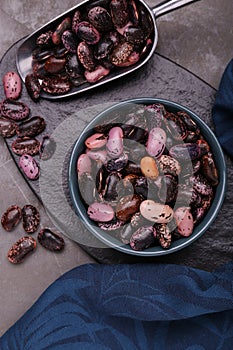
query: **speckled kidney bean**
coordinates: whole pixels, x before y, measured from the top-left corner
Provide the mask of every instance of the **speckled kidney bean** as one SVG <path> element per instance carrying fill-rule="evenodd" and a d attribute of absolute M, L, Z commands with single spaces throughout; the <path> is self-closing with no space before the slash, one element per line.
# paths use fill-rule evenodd
<path fill-rule="evenodd" d="M 203 175 L 198 173 L 198 174 L 195 175 L 191 177 L 191 182 L 192 180 L 193 187 L 196 191 L 202 195 L 203 195 L 207 196 L 212 194 L 213 190 L 212 186 L 210 184 L 207 180 Z"/>
<path fill-rule="evenodd" d="M 180 174 L 181 172 L 181 166 L 177 159 L 174 158 L 168 155 L 162 155 L 158 160 L 158 164 L 161 171 L 166 174 L 170 174 L 174 176 L 176 176 Z"/>
<path fill-rule="evenodd" d="M 25 231 L 25 232 L 30 233 L 30 234 L 35 232 L 39 226 L 40 222 L 40 216 L 39 212 L 36 207 L 33 206 L 29 204 L 23 207 L 22 210 L 23 227 Z"/>
<path fill-rule="evenodd" d="M 69 79 L 65 76 L 61 76 L 57 75 L 56 77 L 55 75 L 53 76 L 43 77 L 42 83 L 41 84 L 41 88 L 46 92 L 52 95 L 56 95 L 63 94 L 71 90 L 72 85 Z"/>
<path fill-rule="evenodd" d="M 116 158 L 120 156 L 122 154 L 123 150 L 123 132 L 121 128 L 119 127 L 113 127 L 109 132 L 107 141 L 106 148 L 108 155 L 112 158 Z"/>
<path fill-rule="evenodd" d="M 156 230 L 151 226 L 147 227 L 141 227 L 136 230 L 132 235 L 130 239 L 130 245 L 132 249 L 139 251 L 139 250 L 143 250 L 151 246 L 151 245 L 155 243 L 156 239 L 155 240 L 156 234 Z"/>
<path fill-rule="evenodd" d="M 124 63 L 128 62 L 128 60 L 130 56 L 133 52 L 133 45 L 127 42 L 120 42 L 114 49 L 111 55 L 111 63 L 115 66 L 119 67 L 124 66 Z"/>
<path fill-rule="evenodd" d="M 38 237 L 38 242 L 45 248 L 51 251 L 57 252 L 63 250 L 65 246 L 65 243 L 63 237 L 57 233 L 48 228 L 43 228 L 39 233 L 37 239 Z"/>
<path fill-rule="evenodd" d="M 75 31 L 77 35 L 80 39 L 85 41 L 87 44 L 92 45 L 97 44 L 100 39 L 100 34 L 96 28 L 90 23 L 86 21 L 82 21 L 78 23 L 75 29 Z"/>
<path fill-rule="evenodd" d="M 16 132 L 18 136 L 19 137 L 23 137 L 27 136 L 28 137 L 32 137 L 36 136 L 41 133 L 45 129 L 46 125 L 45 119 L 43 117 L 37 116 L 35 116 L 31 118 L 24 121 L 17 125 Z"/>
<path fill-rule="evenodd" d="M 79 43 L 77 49 L 77 55 L 80 62 L 84 68 L 90 71 L 94 70 L 96 65 L 96 61 L 94 57 L 94 55 L 93 48 L 85 42 L 83 41 Z"/>
<path fill-rule="evenodd" d="M 124 222 L 120 220 L 115 217 L 111 220 L 111 221 L 103 223 L 104 222 L 98 222 L 98 226 L 103 230 L 108 231 L 115 231 L 122 227 L 124 224 Z"/>
<path fill-rule="evenodd" d="M 33 138 L 23 137 L 25 138 L 18 138 L 13 141 L 11 147 L 13 152 L 18 155 L 28 154 L 30 155 L 34 155 L 38 153 L 40 148 L 40 143 L 37 139 Z"/>
<path fill-rule="evenodd" d="M 18 121 L 26 119 L 29 115 L 30 114 L 30 110 L 28 106 L 22 102 L 16 101 L 10 99 L 6 99 L 1 103 L 0 110 L 0 111 L 3 117 L 6 117 L 11 119 L 15 121 Z"/>
<path fill-rule="evenodd" d="M 69 52 L 76 53 L 77 48 L 78 44 L 78 39 L 76 35 L 71 30 L 67 30 L 63 32 L 62 37 L 62 41 L 64 46 Z"/>
<path fill-rule="evenodd" d="M 87 213 L 89 217 L 93 220 L 97 222 L 107 222 L 112 220 L 114 216 L 114 211 L 111 205 L 103 203 L 93 202 L 88 208 Z"/>
<path fill-rule="evenodd" d="M 46 32 L 41 34 L 37 39 L 36 42 L 37 45 L 41 47 L 50 47 L 52 44 L 52 36 L 53 32 L 50 30 Z"/>
<path fill-rule="evenodd" d="M 52 83 L 56 81 L 51 79 L 49 85 L 43 86 L 43 80 L 47 81 L 46 74 L 44 67 L 44 61 L 52 57 L 61 58 L 61 51 L 63 59 L 69 60 L 70 53 L 77 53 L 78 65 L 79 63 L 85 67 L 86 71 L 80 73 L 79 77 L 74 79 L 62 69 L 61 74 L 66 74 L 70 79 L 72 87 L 76 87 L 83 83 L 94 84 L 114 70 L 114 75 L 120 67 L 120 72 L 126 67 L 136 64 L 150 48 L 153 41 L 154 32 L 151 18 L 138 1 L 128 0 L 99 0 L 81 4 L 79 9 L 70 12 L 70 17 L 63 18 L 60 22 L 56 21 L 54 27 L 51 23 L 50 29 L 43 33 L 40 33 L 35 42 L 35 46 L 33 49 L 33 58 L 32 67 L 34 74 L 42 79 L 42 87 L 45 92 L 49 94 L 66 94 L 69 90 L 64 89 L 52 88 Z M 38 63 L 41 67 L 38 69 Z"/>
<path fill-rule="evenodd" d="M 141 203 L 140 207 L 140 211 L 143 216 L 148 220 L 157 223 L 167 223 L 172 220 L 174 214 L 172 209 L 170 206 L 155 202 L 156 201 L 150 200 L 145 200 Z"/>
<path fill-rule="evenodd" d="M 59 24 L 55 30 L 52 35 L 52 40 L 55 45 L 57 45 L 61 43 L 62 39 L 62 35 L 64 32 L 66 30 L 70 28 L 71 28 L 71 18 L 67 17 Z"/>
<path fill-rule="evenodd" d="M 3 78 L 3 83 L 5 95 L 7 99 L 14 99 L 14 100 L 19 98 L 21 94 L 22 90 L 22 85 L 21 80 L 19 76 L 16 72 L 10 71 L 5 74 Z"/>
<path fill-rule="evenodd" d="M 112 20 L 116 28 L 121 28 L 125 26 L 129 20 L 129 18 L 128 5 L 126 0 L 120 0 L 122 1 L 116 0 L 111 0 L 110 5 L 110 9 Z"/>
<path fill-rule="evenodd" d="M 41 85 L 38 78 L 37 78 L 35 74 L 27 74 L 26 78 L 25 79 L 25 86 L 29 95 L 32 99 L 34 102 L 38 101 L 40 96 L 41 90 Z"/>
<path fill-rule="evenodd" d="M 77 9 L 74 13 L 72 20 L 72 30 L 75 34 L 76 33 L 75 30 L 77 26 L 78 23 L 81 22 L 82 15 L 80 11 L 78 10 Z"/>
<path fill-rule="evenodd" d="M 55 74 L 61 72 L 63 70 L 64 70 L 66 63 L 66 59 L 64 58 L 56 58 L 55 56 L 51 56 L 45 61 L 44 68 L 47 72 L 51 74 Z"/>
<path fill-rule="evenodd" d="M 31 180 L 36 180 L 39 176 L 39 166 L 34 158 L 28 154 L 24 154 L 20 157 L 19 164 L 19 165 L 22 170 L 27 177 Z"/>
<path fill-rule="evenodd" d="M 20 239 L 14 244 L 13 245 L 8 252 L 8 259 L 11 263 L 15 264 L 22 263 L 26 257 L 36 249 L 36 241 L 33 237 L 29 236 L 25 236 Z"/>
<path fill-rule="evenodd" d="M 205 209 L 202 207 L 197 207 L 196 209 L 195 207 L 192 213 L 194 222 L 194 226 L 195 225 L 200 222 L 205 215 L 206 213 Z"/>
<path fill-rule="evenodd" d="M 193 231 L 194 222 L 193 217 L 191 211 L 189 207 L 180 207 L 175 210 L 174 216 L 177 222 L 177 224 L 178 232 L 179 232 L 181 236 L 187 237 L 191 235 Z"/>
<path fill-rule="evenodd" d="M 99 31 L 110 31 L 113 27 L 113 25 L 111 17 L 109 12 L 104 8 L 100 6 L 96 6 L 89 10 L 88 14 L 88 18 L 92 25 Z"/>
<path fill-rule="evenodd" d="M 7 231 L 11 231 L 17 226 L 20 221 L 22 216 L 22 212 L 20 207 L 16 205 L 13 205 L 9 207 L 2 216 L 1 221 L 2 227 Z"/>
<path fill-rule="evenodd" d="M 162 248 L 167 249 L 170 247 L 172 240 L 172 236 L 169 228 L 167 224 L 156 224 L 155 227 L 157 235 L 157 238 Z"/>
<path fill-rule="evenodd" d="M 156 158 L 159 157 L 162 153 L 165 147 L 166 141 L 166 135 L 165 131 L 161 128 L 154 128 L 150 130 L 148 138 L 147 145 L 146 149 L 149 155 Z"/>
<path fill-rule="evenodd" d="M 5 138 L 11 137 L 15 135 L 16 131 L 17 125 L 16 123 L 6 118 L 2 117 L 0 117 L 0 136 L 4 137 Z"/>

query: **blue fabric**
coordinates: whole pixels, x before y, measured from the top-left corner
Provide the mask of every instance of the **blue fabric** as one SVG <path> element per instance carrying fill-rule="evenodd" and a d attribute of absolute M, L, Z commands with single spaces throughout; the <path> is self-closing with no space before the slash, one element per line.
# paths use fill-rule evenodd
<path fill-rule="evenodd" d="M 217 93 L 216 98 L 212 112 L 212 116 L 215 128 L 215 132 L 218 139 L 223 148 L 230 157 L 233 158 L 233 58 L 226 68 L 221 80 L 218 92 Z"/>
<path fill-rule="evenodd" d="M 209 349 L 232 350 L 233 340 L 233 262 L 212 273 L 184 266 L 156 264 L 114 265 L 105 265 L 89 264 L 78 267 L 68 272 L 52 284 L 18 322 L 7 331 L 0 340 L 0 349 L 5 350 L 113 350 L 129 350 L 172 349 L 200 350 Z"/>

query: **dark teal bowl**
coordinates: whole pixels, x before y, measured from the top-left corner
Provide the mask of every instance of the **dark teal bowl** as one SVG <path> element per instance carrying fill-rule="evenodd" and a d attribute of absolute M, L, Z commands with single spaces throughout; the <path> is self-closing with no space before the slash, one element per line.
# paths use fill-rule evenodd
<path fill-rule="evenodd" d="M 125 253 L 144 257 L 149 256 L 159 256 L 172 253 L 182 249 L 186 247 L 203 235 L 213 222 L 218 214 L 223 202 L 226 190 L 226 166 L 224 156 L 220 145 L 214 134 L 204 121 L 189 109 L 183 106 L 171 101 L 161 99 L 149 98 L 139 98 L 124 101 L 116 104 L 100 113 L 90 122 L 80 135 L 74 145 L 70 158 L 68 178 L 70 195 L 74 209 L 77 215 L 84 223 L 90 232 L 97 238 L 108 246 Z M 109 119 L 109 117 L 117 112 L 127 108 L 131 104 L 151 104 L 155 103 L 162 103 L 169 112 L 186 111 L 196 123 L 200 129 L 202 134 L 209 144 L 215 159 L 215 163 L 219 174 L 219 183 L 216 189 L 215 196 L 210 208 L 204 218 L 195 228 L 191 236 L 174 241 L 168 250 L 164 249 L 159 246 L 153 246 L 141 251 L 135 251 L 129 245 L 125 245 L 110 234 L 102 230 L 87 216 L 85 207 L 82 200 L 79 190 L 76 168 L 77 159 L 84 150 L 84 140 L 93 133 L 93 128 Z"/>

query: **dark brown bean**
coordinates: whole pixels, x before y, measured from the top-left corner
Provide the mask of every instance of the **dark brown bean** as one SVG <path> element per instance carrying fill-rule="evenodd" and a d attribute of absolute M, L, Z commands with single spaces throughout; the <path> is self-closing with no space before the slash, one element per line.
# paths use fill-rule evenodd
<path fill-rule="evenodd" d="M 46 61 L 44 67 L 46 71 L 52 74 L 55 74 L 61 72 L 64 68 L 66 63 L 66 59 L 64 58 L 57 58 L 54 56 L 50 56 Z"/>
<path fill-rule="evenodd" d="M 22 102 L 16 101 L 10 99 L 6 99 L 1 103 L 0 110 L 0 111 L 3 117 L 6 117 L 16 121 L 24 120 L 25 119 L 29 116 L 30 110 L 28 106 Z"/>
<path fill-rule="evenodd" d="M 52 35 L 52 40 L 55 45 L 57 45 L 61 43 L 62 39 L 62 35 L 64 31 L 70 28 L 71 28 L 71 19 L 68 17 L 67 17 L 58 25 L 56 29 Z"/>
<path fill-rule="evenodd" d="M 36 207 L 35 207 L 31 205 L 26 205 L 22 208 L 22 212 L 23 226 L 24 230 L 28 233 L 34 233 L 37 229 L 39 225 L 40 221 L 40 216 L 39 212 Z"/>
<path fill-rule="evenodd" d="M 18 138 L 15 140 L 14 141 L 11 146 L 14 153 L 18 155 L 28 154 L 30 155 L 34 155 L 38 153 L 40 148 L 40 143 L 37 139 L 33 138 L 23 137 L 25 138 Z"/>
<path fill-rule="evenodd" d="M 40 97 L 41 87 L 40 83 L 36 75 L 34 74 L 28 74 L 25 79 L 25 84 L 27 91 L 29 95 L 34 101 L 38 101 L 39 97 Z M 37 69 L 42 67 L 38 64 L 33 67 L 33 72 L 35 69 L 36 66 L 37 68 Z M 44 69 L 44 65 L 43 64 L 42 69 Z"/>
<path fill-rule="evenodd" d="M 131 219 L 132 215 L 139 211 L 140 204 L 142 200 L 138 195 L 127 195 L 129 196 L 122 197 L 118 203 L 116 209 L 116 214 L 117 218 L 125 222 L 129 221 Z"/>
<path fill-rule="evenodd" d="M 47 93 L 54 95 L 64 94 L 65 93 L 71 90 L 71 83 L 67 77 L 66 76 L 62 77 L 56 76 L 52 76 L 54 77 L 44 77 L 43 81 L 42 79 L 42 84 L 41 86 L 43 90 Z"/>
<path fill-rule="evenodd" d="M 23 262 L 27 255 L 35 250 L 36 246 L 36 241 L 33 237 L 27 236 L 25 236 L 20 239 L 12 246 L 8 252 L 8 259 L 11 263 L 16 264 Z"/>
<path fill-rule="evenodd" d="M 22 212 L 20 207 L 16 205 L 13 205 L 9 207 L 3 215 L 1 219 L 1 223 L 3 227 L 6 231 L 12 231 L 18 224 L 21 219 L 22 215 Z"/>
<path fill-rule="evenodd" d="M 48 47 L 52 45 L 52 37 L 53 33 L 51 30 L 45 33 L 43 33 L 37 38 L 36 42 L 36 46 L 37 45 L 41 47 Z"/>
<path fill-rule="evenodd" d="M 16 131 L 17 124 L 10 120 L 6 118 L 2 117 L 0 117 L 0 136 L 4 137 L 5 138 L 11 137 L 15 135 Z"/>
<path fill-rule="evenodd" d="M 51 251 L 60 251 L 64 249 L 65 243 L 63 238 L 59 235 L 48 228 L 44 228 L 39 232 L 38 236 L 38 240 L 41 245 L 45 248 Z"/>
<path fill-rule="evenodd" d="M 155 239 L 156 233 L 155 229 L 151 226 L 147 227 L 141 227 L 134 232 L 130 239 L 130 245 L 132 249 L 139 251 L 139 250 L 143 250 L 155 243 Z"/>
<path fill-rule="evenodd" d="M 32 137 L 36 136 L 42 132 L 45 129 L 46 125 L 44 118 L 43 118 L 39 116 L 35 116 L 17 125 L 16 132 L 18 136 L 19 137 L 23 137 L 27 136 L 28 137 Z"/>

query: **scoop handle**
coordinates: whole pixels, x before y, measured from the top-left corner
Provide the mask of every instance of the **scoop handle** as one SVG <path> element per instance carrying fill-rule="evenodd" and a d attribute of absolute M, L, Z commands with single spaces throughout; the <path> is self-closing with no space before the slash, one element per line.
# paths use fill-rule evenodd
<path fill-rule="evenodd" d="M 152 8 L 155 18 L 157 18 L 172 11 L 187 5 L 201 0 L 166 0 L 164 1 L 163 1 L 154 7 Z"/>

